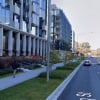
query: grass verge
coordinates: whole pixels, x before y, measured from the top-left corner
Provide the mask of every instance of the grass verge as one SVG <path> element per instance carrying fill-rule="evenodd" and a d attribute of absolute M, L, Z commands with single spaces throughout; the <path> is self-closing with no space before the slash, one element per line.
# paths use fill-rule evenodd
<path fill-rule="evenodd" d="M 50 73 L 50 80 L 48 83 L 46 80 L 46 73 L 43 73 L 39 75 L 39 77 L 30 80 L 15 86 L 2 91 L 0 91 L 0 100 L 45 100 L 49 94 L 53 92 L 62 81 L 68 76 L 79 63 L 80 62 L 76 63 L 78 62 L 74 63 L 68 64 L 63 67 L 56 70 Z M 68 68 L 72 67 L 71 68 L 73 69 L 66 69 Z"/>

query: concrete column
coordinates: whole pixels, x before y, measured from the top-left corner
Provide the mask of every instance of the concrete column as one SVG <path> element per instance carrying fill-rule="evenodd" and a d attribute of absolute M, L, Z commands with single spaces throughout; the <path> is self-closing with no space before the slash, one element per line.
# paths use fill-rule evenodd
<path fill-rule="evenodd" d="M 34 37 L 33 39 L 33 55 L 35 55 L 36 43 L 36 39 Z"/>
<path fill-rule="evenodd" d="M 26 35 L 23 35 L 22 39 L 23 37 L 23 44 L 22 42 L 23 46 L 22 50 L 23 52 L 23 56 L 27 55 L 26 54 Z"/>
<path fill-rule="evenodd" d="M 28 39 L 28 54 L 30 57 L 31 53 L 31 36 L 29 36 Z"/>
<path fill-rule="evenodd" d="M 16 56 L 20 56 L 20 33 L 17 33 L 16 36 Z"/>
<path fill-rule="evenodd" d="M 3 28 L 0 27 L 0 56 L 3 56 Z"/>
<path fill-rule="evenodd" d="M 42 42 L 42 55 L 44 59 L 44 39 Z"/>
<path fill-rule="evenodd" d="M 46 43 L 44 39 L 44 58 L 46 55 Z"/>
<path fill-rule="evenodd" d="M 42 41 L 44 40 L 41 40 L 40 47 L 41 45 L 40 50 L 40 56 L 42 56 L 42 49 L 43 51 L 42 47 L 43 49 L 42 45 Z"/>
<path fill-rule="evenodd" d="M 23 28 L 23 0 L 19 0 L 21 1 L 21 7 L 20 20 L 20 30 L 24 29 Z"/>
<path fill-rule="evenodd" d="M 37 55 L 39 55 L 39 39 L 37 39 Z"/>
<path fill-rule="evenodd" d="M 36 34 L 39 38 L 39 26 L 37 26 L 36 29 Z"/>
<path fill-rule="evenodd" d="M 47 57 L 47 41 L 45 41 L 45 57 Z"/>
<path fill-rule="evenodd" d="M 43 59 L 45 56 L 45 41 L 43 39 Z"/>
<path fill-rule="evenodd" d="M 13 35 L 12 31 L 9 31 L 8 34 L 8 55 L 11 56 L 12 56 L 13 52 L 12 53 L 13 47 Z"/>
<path fill-rule="evenodd" d="M 13 0 L 10 0 L 10 26 L 13 26 L 13 8 L 14 10 L 13 5 Z"/>
<path fill-rule="evenodd" d="M 45 57 L 47 57 L 47 41 L 45 41 Z"/>

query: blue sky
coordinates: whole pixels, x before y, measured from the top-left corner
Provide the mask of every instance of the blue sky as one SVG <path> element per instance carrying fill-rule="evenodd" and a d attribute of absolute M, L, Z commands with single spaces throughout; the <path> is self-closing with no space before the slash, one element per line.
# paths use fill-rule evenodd
<path fill-rule="evenodd" d="M 63 9 L 63 10 L 65 14 L 68 18 L 72 25 L 74 32 L 75 30 L 76 36 L 76 40 L 78 40 L 80 42 L 89 42 L 91 46 L 92 49 L 95 49 L 100 48 L 100 43 L 99 45 L 100 41 L 100 0 L 51 0 L 52 3 L 57 5 L 59 8 Z"/>

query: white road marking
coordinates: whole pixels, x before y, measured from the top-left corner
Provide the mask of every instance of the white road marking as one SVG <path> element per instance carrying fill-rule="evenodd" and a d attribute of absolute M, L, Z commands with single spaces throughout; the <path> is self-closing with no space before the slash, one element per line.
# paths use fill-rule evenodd
<path fill-rule="evenodd" d="M 81 92 L 79 92 L 75 95 L 81 98 L 79 99 L 82 100 L 97 100 L 92 98 L 91 99 L 92 95 L 89 91 L 89 93 Z"/>
<path fill-rule="evenodd" d="M 79 92 L 76 94 L 76 96 L 85 97 L 83 96 L 90 97 L 92 96 L 91 93 L 89 93 Z"/>
<path fill-rule="evenodd" d="M 84 98 L 80 98 L 80 100 L 95 100 L 97 99 L 92 99 Z"/>

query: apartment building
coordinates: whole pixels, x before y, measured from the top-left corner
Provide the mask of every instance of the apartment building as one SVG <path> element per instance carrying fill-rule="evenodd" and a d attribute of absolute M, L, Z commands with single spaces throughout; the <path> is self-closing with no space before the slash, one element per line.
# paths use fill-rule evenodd
<path fill-rule="evenodd" d="M 64 10 L 59 9 L 56 5 L 52 5 L 51 8 L 51 16 L 52 14 L 51 23 L 51 45 L 52 49 L 60 50 L 58 49 L 62 50 L 65 50 L 70 51 L 72 46 L 72 27 L 69 21 L 65 15 L 63 11 Z"/>
<path fill-rule="evenodd" d="M 73 30 L 72 35 L 72 53 L 76 53 L 76 49 L 75 42 L 75 32 Z"/>
<path fill-rule="evenodd" d="M 0 55 L 1 57 L 22 56 L 39 56 L 44 58 L 46 55 L 46 46 L 47 42 L 46 37 L 46 27 L 45 29 L 46 23 L 46 19 L 47 15 L 46 13 L 47 1 L 45 0 L 0 0 Z"/>

